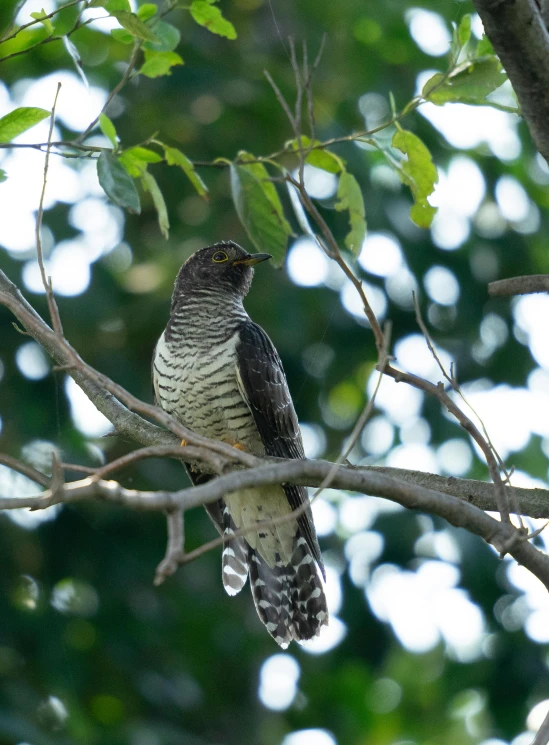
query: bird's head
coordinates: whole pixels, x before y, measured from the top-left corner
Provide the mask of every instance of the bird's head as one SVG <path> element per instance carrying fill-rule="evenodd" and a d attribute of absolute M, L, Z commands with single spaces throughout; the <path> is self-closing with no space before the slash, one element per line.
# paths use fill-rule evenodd
<path fill-rule="evenodd" d="M 266 253 L 250 254 L 237 244 L 231 241 L 223 241 L 211 246 L 200 249 L 190 256 L 180 269 L 176 279 L 172 303 L 176 303 L 179 297 L 199 290 L 206 290 L 244 297 L 248 292 L 253 276 L 253 267 L 257 264 L 273 257 Z"/>

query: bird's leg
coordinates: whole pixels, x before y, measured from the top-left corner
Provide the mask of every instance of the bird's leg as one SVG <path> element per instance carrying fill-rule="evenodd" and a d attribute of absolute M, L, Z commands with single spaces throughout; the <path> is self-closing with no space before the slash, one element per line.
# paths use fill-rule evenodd
<path fill-rule="evenodd" d="M 234 443 L 233 446 L 234 447 L 239 450 L 246 452 L 247 450 L 245 446 L 239 443 Z"/>
<path fill-rule="evenodd" d="M 181 442 L 181 447 L 185 447 L 190 443 L 184 439 L 182 439 Z"/>

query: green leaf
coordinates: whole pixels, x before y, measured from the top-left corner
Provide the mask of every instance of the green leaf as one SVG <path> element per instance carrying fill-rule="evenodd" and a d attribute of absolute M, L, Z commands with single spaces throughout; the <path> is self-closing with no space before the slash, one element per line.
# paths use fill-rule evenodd
<path fill-rule="evenodd" d="M 30 15 L 34 20 L 39 20 L 47 31 L 48 35 L 52 35 L 54 31 L 53 25 L 48 17 L 47 19 L 47 14 L 43 8 L 38 12 L 31 12 Z"/>
<path fill-rule="evenodd" d="M 171 67 L 184 64 L 183 60 L 180 55 L 173 51 L 163 52 L 156 52 L 145 50 L 145 61 L 139 71 L 139 73 L 150 78 L 154 78 L 165 75 L 171 75 Z"/>
<path fill-rule="evenodd" d="M 158 38 L 143 21 L 140 20 L 137 15 L 127 11 L 119 10 L 120 11 L 111 12 L 111 14 L 119 23 L 135 37 L 147 41 L 154 42 L 158 42 Z"/>
<path fill-rule="evenodd" d="M 139 146 L 129 149 L 118 156 L 118 160 L 123 166 L 131 177 L 135 178 L 143 176 L 147 169 L 149 163 L 155 163 L 163 161 L 162 157 L 153 151 L 142 147 Z"/>
<path fill-rule="evenodd" d="M 122 28 L 111 29 L 111 36 L 116 40 L 124 44 L 128 45 L 133 43 L 134 38 L 129 32 Z"/>
<path fill-rule="evenodd" d="M 144 21 L 150 18 L 156 14 L 157 10 L 157 5 L 153 3 L 145 3 L 137 9 L 136 13 L 139 18 Z"/>
<path fill-rule="evenodd" d="M 37 124 L 44 119 L 50 116 L 50 112 L 44 109 L 33 107 L 20 107 L 11 112 L 0 119 L 0 142 L 5 143 L 9 142 L 19 135 Z"/>
<path fill-rule="evenodd" d="M 145 172 L 142 177 L 142 184 L 145 190 L 151 194 L 158 216 L 158 221 L 160 229 L 165 238 L 168 239 L 169 235 L 169 220 L 166 206 L 164 198 L 156 180 L 149 172 Z"/>
<path fill-rule="evenodd" d="M 154 26 L 154 33 L 157 38 L 157 42 L 145 42 L 143 49 L 145 50 L 161 52 L 172 51 L 177 47 L 180 41 L 181 35 L 178 29 L 169 23 L 162 21 L 157 21 Z"/>
<path fill-rule="evenodd" d="M 121 11 L 127 12 L 131 12 L 131 8 L 129 0 L 93 0 L 89 7 L 102 7 L 106 10 L 111 14 Z"/>
<path fill-rule="evenodd" d="M 101 112 L 99 119 L 99 125 L 102 132 L 110 141 L 114 148 L 116 148 L 118 143 L 116 129 L 113 123 L 108 116 Z"/>
<path fill-rule="evenodd" d="M 89 7 L 102 7 L 106 9 L 111 14 L 118 11 L 125 11 L 130 12 L 131 8 L 129 0 L 92 0 Z"/>
<path fill-rule="evenodd" d="M 305 160 L 308 164 L 334 174 L 339 173 L 344 170 L 344 162 L 337 156 L 329 151 L 322 149 L 313 150 L 306 156 Z M 301 135 L 301 148 L 305 149 L 313 145 L 319 145 L 320 141 L 316 140 L 312 141 L 308 136 Z M 288 142 L 286 145 L 296 151 L 299 151 L 298 139 L 295 139 Z"/>
<path fill-rule="evenodd" d="M 122 165 L 112 153 L 103 150 L 97 161 L 97 171 L 100 184 L 111 201 L 115 204 L 127 209 L 133 213 L 139 214 L 141 210 L 139 196 L 133 180 L 128 174 Z"/>
<path fill-rule="evenodd" d="M 276 266 L 280 266 L 284 259 L 288 237 L 291 233 L 291 229 L 284 217 L 282 205 L 274 185 L 269 179 L 268 171 L 262 163 L 246 164 L 232 163 L 230 168 L 232 195 L 236 210 L 240 220 L 257 249 L 271 253 L 273 257 L 273 262 Z M 255 156 L 242 152 L 238 154 L 239 160 L 251 159 Z"/>
<path fill-rule="evenodd" d="M 493 47 L 491 42 L 484 33 L 482 37 L 478 42 L 476 50 L 476 56 L 478 57 L 491 56 L 495 55 Z"/>
<path fill-rule="evenodd" d="M 163 159 L 161 155 L 150 149 L 140 146 L 136 146 L 126 151 L 134 157 L 142 161 L 149 163 L 155 163 L 162 162 Z"/>
<path fill-rule="evenodd" d="M 118 157 L 118 161 L 124 168 L 130 177 L 135 178 L 141 178 L 147 170 L 148 164 L 144 161 L 131 155 L 132 154 L 128 151 L 121 153 Z"/>
<path fill-rule="evenodd" d="M 462 17 L 457 32 L 459 42 L 461 49 L 469 42 L 471 34 L 471 14 L 467 14 Z"/>
<path fill-rule="evenodd" d="M 414 223 L 420 227 L 425 228 L 429 227 L 436 212 L 436 208 L 432 207 L 427 201 L 427 197 L 434 191 L 434 187 L 438 180 L 438 175 L 436 167 L 432 161 L 430 152 L 421 140 L 412 132 L 404 130 L 398 130 L 393 137 L 392 145 L 407 156 L 407 160 L 402 163 L 398 172 L 402 182 L 410 187 L 414 200 L 414 204 L 410 211 L 410 216 Z"/>
<path fill-rule="evenodd" d="M 206 0 L 193 0 L 190 9 L 191 14 L 193 18 L 198 24 L 203 26 L 211 32 L 229 39 L 236 39 L 237 35 L 234 26 L 222 16 L 220 9 L 212 5 Z"/>
<path fill-rule="evenodd" d="M 199 195 L 207 200 L 208 198 L 208 189 L 200 177 L 196 172 L 193 164 L 181 151 L 175 148 L 164 146 L 165 154 L 168 165 L 175 165 L 181 168 L 189 179 Z"/>
<path fill-rule="evenodd" d="M 0 169 L 0 183 L 1 183 L 7 180 L 8 177 L 6 172 L 2 169 Z"/>
<path fill-rule="evenodd" d="M 506 81 L 507 77 L 498 59 L 493 56 L 467 61 L 460 65 L 451 73 L 447 76 L 440 73 L 435 74 L 424 86 L 422 96 L 438 106 L 448 102 L 458 102 L 476 105 L 489 105 L 485 98 L 498 88 Z"/>
<path fill-rule="evenodd" d="M 360 253 L 366 233 L 365 209 L 362 192 L 358 183 L 354 176 L 345 170 L 340 176 L 337 196 L 339 201 L 335 203 L 335 209 L 339 211 L 348 210 L 349 212 L 350 231 L 345 238 L 345 244 L 350 251 L 357 257 Z"/>

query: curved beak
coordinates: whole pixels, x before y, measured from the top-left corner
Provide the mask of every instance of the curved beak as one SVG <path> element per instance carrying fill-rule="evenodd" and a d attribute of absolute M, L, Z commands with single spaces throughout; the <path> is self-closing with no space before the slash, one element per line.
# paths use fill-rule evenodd
<path fill-rule="evenodd" d="M 259 253 L 255 254 L 249 254 L 246 258 L 239 260 L 233 262 L 233 265 L 237 265 L 242 264 L 248 266 L 253 266 L 261 262 L 271 259 L 273 255 L 266 253 Z"/>

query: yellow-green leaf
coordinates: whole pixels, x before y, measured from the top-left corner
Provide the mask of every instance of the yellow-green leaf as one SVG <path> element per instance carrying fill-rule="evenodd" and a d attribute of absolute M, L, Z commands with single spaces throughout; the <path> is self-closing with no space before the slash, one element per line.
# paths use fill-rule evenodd
<path fill-rule="evenodd" d="M 476 53 L 476 57 L 494 56 L 494 50 L 492 44 L 486 35 L 484 34 L 477 44 Z"/>
<path fill-rule="evenodd" d="M 162 157 L 153 151 L 144 147 L 136 146 L 125 151 L 118 156 L 119 161 L 124 167 L 130 176 L 134 178 L 142 177 L 146 171 L 149 163 L 156 163 L 162 161 Z"/>
<path fill-rule="evenodd" d="M 459 43 L 462 48 L 468 43 L 471 35 L 471 14 L 467 14 L 462 17 L 457 32 Z"/>
<path fill-rule="evenodd" d="M 157 153 L 151 149 L 140 146 L 136 146 L 129 149 L 127 153 L 140 160 L 149 163 L 157 163 L 163 160 L 162 156 Z"/>
<path fill-rule="evenodd" d="M 164 198 L 156 180 L 149 172 L 145 172 L 142 177 L 142 182 L 144 189 L 150 193 L 157 212 L 159 226 L 162 233 L 167 240 L 169 236 L 169 220 L 166 206 Z"/>
<path fill-rule="evenodd" d="M 110 141 L 114 148 L 116 148 L 118 143 L 116 129 L 113 123 L 107 115 L 101 112 L 99 119 L 99 125 L 102 132 Z"/>
<path fill-rule="evenodd" d="M 144 22 L 136 15 L 130 12 L 123 10 L 111 11 L 111 15 L 128 31 L 135 37 L 147 41 L 154 42 L 158 42 L 158 38 Z"/>
<path fill-rule="evenodd" d="M 220 9 L 205 0 L 193 0 L 190 9 L 191 14 L 193 18 L 198 24 L 203 26 L 211 32 L 229 39 L 236 39 L 237 35 L 233 24 L 226 20 L 221 13 Z"/>
<path fill-rule="evenodd" d="M 184 64 L 180 55 L 173 51 L 161 52 L 157 52 L 145 50 L 145 61 L 139 71 L 139 73 L 150 78 L 154 78 L 171 74 L 171 67 Z"/>
<path fill-rule="evenodd" d="M 339 211 L 347 210 L 349 213 L 350 231 L 345 238 L 345 244 L 350 251 L 357 257 L 360 252 L 365 238 L 366 232 L 365 210 L 363 196 L 359 185 L 354 176 L 345 170 L 340 176 L 337 195 L 339 201 L 335 203 L 335 209 Z"/>
<path fill-rule="evenodd" d="M 89 7 L 102 7 L 106 9 L 111 14 L 118 11 L 125 11 L 130 12 L 131 8 L 129 0 L 92 0 Z"/>
<path fill-rule="evenodd" d="M 50 116 L 50 112 L 41 108 L 31 107 L 20 107 L 11 112 L 0 119 L 0 143 L 5 143 L 9 142 L 44 119 Z"/>
<path fill-rule="evenodd" d="M 128 45 L 133 43 L 134 38 L 126 29 L 122 28 L 111 29 L 111 36 L 116 40 L 124 44 Z"/>
<path fill-rule="evenodd" d="M 453 72 L 446 76 L 440 72 L 436 74 L 425 83 L 422 93 L 424 98 L 437 105 L 442 105 L 448 102 L 458 102 L 476 105 L 490 105 L 486 97 L 498 88 L 506 81 L 507 77 L 498 59 L 494 55 L 467 61 L 458 66 Z"/>
<path fill-rule="evenodd" d="M 7 180 L 8 177 L 6 172 L 2 169 L 0 169 L 0 183 L 1 183 Z"/>
<path fill-rule="evenodd" d="M 207 187 L 200 177 L 196 172 L 193 164 L 181 151 L 176 148 L 164 146 L 165 154 L 168 165 L 174 165 L 180 167 L 191 182 L 198 194 L 205 199 L 208 200 L 208 191 Z"/>
<path fill-rule="evenodd" d="M 261 251 L 267 251 L 273 255 L 273 263 L 278 266 L 282 264 L 285 255 L 288 236 L 291 235 L 291 228 L 284 217 L 282 205 L 274 185 L 270 180 L 264 165 L 260 163 L 241 164 L 234 162 L 231 166 L 231 186 L 233 199 L 238 216 L 255 246 Z M 238 154 L 239 160 L 253 159 L 252 155 L 242 152 Z"/>
<path fill-rule="evenodd" d="M 144 21 L 150 18 L 156 14 L 157 10 L 157 5 L 153 3 L 145 3 L 137 9 L 136 13 L 139 18 Z"/>
<path fill-rule="evenodd" d="M 47 14 L 43 8 L 38 12 L 33 12 L 29 14 L 34 20 L 39 20 L 46 30 L 49 35 L 53 34 L 54 31 L 53 26 L 49 18 L 47 18 Z"/>
<path fill-rule="evenodd" d="M 410 212 L 411 219 L 420 227 L 425 228 L 429 227 L 436 212 L 436 208 L 432 207 L 427 201 L 427 197 L 434 191 L 434 187 L 438 180 L 438 175 L 436 167 L 433 162 L 429 151 L 422 141 L 412 132 L 404 130 L 398 130 L 393 137 L 392 145 L 407 156 L 407 160 L 403 161 L 398 171 L 402 182 L 410 187 L 414 200 L 414 204 Z"/>
<path fill-rule="evenodd" d="M 128 209 L 128 211 L 139 214 L 141 210 L 139 196 L 133 180 L 118 160 L 111 152 L 103 151 L 100 155 L 97 161 L 97 171 L 100 184 L 108 197 L 114 204 Z"/>
<path fill-rule="evenodd" d="M 334 174 L 340 173 L 345 168 L 343 160 L 334 154 L 327 150 L 321 149 L 314 149 L 309 152 L 305 159 L 308 164 Z M 320 141 L 316 140 L 312 141 L 309 137 L 302 135 L 300 139 L 301 149 L 306 149 L 315 145 L 320 145 Z M 288 142 L 287 145 L 297 152 L 300 149 L 297 138 Z"/>

